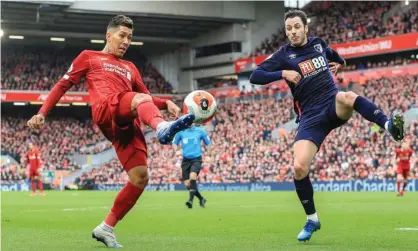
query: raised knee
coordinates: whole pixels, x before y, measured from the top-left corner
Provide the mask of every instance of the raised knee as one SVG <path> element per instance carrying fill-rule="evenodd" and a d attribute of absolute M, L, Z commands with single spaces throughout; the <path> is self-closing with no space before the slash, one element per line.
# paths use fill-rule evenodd
<path fill-rule="evenodd" d="M 354 101 L 358 96 L 357 94 L 351 91 L 347 91 L 349 92 L 346 92 L 346 97 L 348 100 L 352 100 Z"/>
<path fill-rule="evenodd" d="M 131 112 L 135 115 L 133 116 L 137 117 L 137 109 L 138 105 L 145 101 L 152 101 L 152 97 L 150 95 L 141 93 L 137 93 L 134 97 L 131 103 Z"/>
<path fill-rule="evenodd" d="M 353 107 L 355 101 L 358 96 L 357 94 L 351 91 L 347 92 L 342 92 L 338 93 L 337 97 L 337 101 L 342 104 L 346 106 Z"/>
<path fill-rule="evenodd" d="M 351 91 L 347 92 L 345 94 L 346 105 L 351 106 L 353 106 L 355 101 L 358 96 L 358 95 Z"/>
<path fill-rule="evenodd" d="M 308 175 L 309 171 L 309 164 L 307 163 L 305 163 L 295 160 L 294 165 L 294 175 L 297 180 L 302 179 Z"/>
<path fill-rule="evenodd" d="M 132 107 L 136 109 L 137 106 L 141 103 L 145 101 L 152 101 L 152 97 L 150 95 L 141 93 L 137 93 L 134 97 L 132 101 Z"/>
<path fill-rule="evenodd" d="M 190 179 L 192 180 L 196 180 L 197 178 L 197 173 L 193 172 L 191 172 L 190 175 Z"/>

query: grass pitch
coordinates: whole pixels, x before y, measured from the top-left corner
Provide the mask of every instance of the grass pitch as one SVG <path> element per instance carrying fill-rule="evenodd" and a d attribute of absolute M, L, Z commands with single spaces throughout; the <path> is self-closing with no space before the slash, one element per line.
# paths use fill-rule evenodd
<path fill-rule="evenodd" d="M 267 250 L 352 251 L 418 251 L 418 216 L 418 193 L 408 193 L 402 198 L 396 197 L 395 193 L 315 193 L 317 208 L 322 224 L 321 230 L 315 233 L 310 242 L 300 243 L 295 239 L 306 219 L 302 208 L 294 192 L 206 192 L 202 194 L 208 199 L 207 208 L 201 209 L 196 201 L 192 210 L 186 208 L 184 204 L 188 197 L 187 192 L 145 192 L 135 207 L 115 229 L 119 242 L 125 247 L 121 250 L 133 250 L 162 251 L 166 250 L 193 251 L 226 251 Z M 48 192 L 46 197 L 28 197 L 29 193 L 11 192 L 2 192 L 1 225 L 1 246 L 3 251 L 94 251 L 107 249 L 104 245 L 90 238 L 93 228 L 103 220 L 113 202 L 116 192 L 79 191 L 75 192 Z M 397 230 L 397 228 L 410 228 L 410 230 Z"/>

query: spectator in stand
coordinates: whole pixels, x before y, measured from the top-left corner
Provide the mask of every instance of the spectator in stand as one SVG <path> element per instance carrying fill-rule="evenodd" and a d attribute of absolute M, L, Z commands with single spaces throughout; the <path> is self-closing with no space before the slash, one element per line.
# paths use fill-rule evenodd
<path fill-rule="evenodd" d="M 386 1 L 360 1 L 348 2 L 342 1 L 322 2 L 313 2 L 304 10 L 311 17 L 316 17 L 315 30 L 311 30 L 310 34 L 324 39 L 329 44 L 335 44 L 394 35 L 398 35 L 418 31 L 418 9 L 414 7 L 405 12 L 400 8 L 401 13 L 389 13 L 393 16 L 386 17 L 387 13 L 394 7 L 404 2 Z M 268 55 L 276 51 L 279 47 L 287 42 L 283 27 L 281 28 L 269 38 L 266 38 L 255 50 L 250 56 Z"/>
<path fill-rule="evenodd" d="M 70 66 L 72 61 L 81 51 L 77 48 L 42 47 L 40 46 L 22 46 L 14 45 L 13 47 L 5 46 L 2 47 L 1 74 L 1 89 L 26 90 L 46 91 L 51 89 L 54 84 L 63 76 Z M 172 87 L 151 63 L 147 62 L 145 57 L 138 53 L 132 53 L 126 57 L 133 61 L 142 73 L 144 82 L 148 89 L 153 93 L 171 93 Z M 87 87 L 83 80 L 80 85 L 74 85 L 70 91 L 87 91 Z"/>
<path fill-rule="evenodd" d="M 44 170 L 74 170 L 81 167 L 70 161 L 69 156 L 78 153 L 85 154 L 99 152 L 112 147 L 110 143 L 105 144 L 100 147 L 95 147 L 96 143 L 105 141 L 104 137 L 95 125 L 94 127 L 91 120 L 82 121 L 66 118 L 51 118 L 51 123 L 48 123 L 44 129 L 33 135 L 26 125 L 27 118 L 16 118 L 3 116 L 1 123 L 2 128 L 1 133 L 2 139 L 1 143 L 2 153 L 10 155 L 18 161 L 22 161 L 27 150 L 27 145 L 22 143 L 32 139 L 39 146 L 41 153 L 42 159 L 45 163 Z"/>

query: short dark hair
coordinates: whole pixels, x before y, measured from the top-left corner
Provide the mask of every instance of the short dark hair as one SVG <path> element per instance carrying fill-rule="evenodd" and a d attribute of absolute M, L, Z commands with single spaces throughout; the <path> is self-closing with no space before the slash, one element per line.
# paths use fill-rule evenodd
<path fill-rule="evenodd" d="M 292 9 L 294 10 L 289 10 L 289 11 L 285 13 L 284 17 L 284 21 L 285 21 L 289 18 L 300 17 L 304 25 L 307 25 L 307 16 L 305 12 L 301 10 Z"/>
<path fill-rule="evenodd" d="M 123 26 L 129 28 L 129 29 L 133 29 L 133 23 L 132 19 L 124 15 L 116 15 L 118 16 L 114 16 L 110 21 L 107 27 L 107 31 L 108 30 L 111 28 L 115 28 L 119 26 Z"/>

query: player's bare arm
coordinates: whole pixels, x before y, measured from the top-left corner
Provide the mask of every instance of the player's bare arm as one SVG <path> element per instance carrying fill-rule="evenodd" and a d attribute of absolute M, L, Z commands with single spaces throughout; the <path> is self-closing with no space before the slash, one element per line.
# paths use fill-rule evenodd
<path fill-rule="evenodd" d="M 338 72 L 342 69 L 344 65 L 340 64 L 336 62 L 330 62 L 329 64 L 331 73 L 332 73 L 337 76 Z"/>

